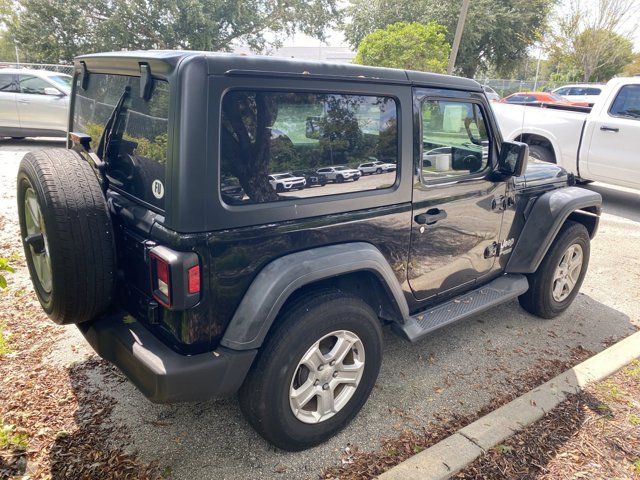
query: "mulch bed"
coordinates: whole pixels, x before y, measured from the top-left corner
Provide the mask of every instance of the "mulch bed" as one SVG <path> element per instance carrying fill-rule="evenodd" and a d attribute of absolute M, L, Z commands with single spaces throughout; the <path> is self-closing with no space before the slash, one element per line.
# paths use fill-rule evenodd
<path fill-rule="evenodd" d="M 380 449 L 372 452 L 359 451 L 356 447 L 346 449 L 343 455 L 342 464 L 324 469 L 321 475 L 322 479 L 362 480 L 374 478 L 394 466 L 442 440 L 486 414 L 496 409 L 590 357 L 594 353 L 577 346 L 571 352 L 570 360 L 541 359 L 526 371 L 519 373 L 517 381 L 510 381 L 504 384 L 504 393 L 480 410 L 471 415 L 462 415 L 450 413 L 443 413 L 436 416 L 434 421 L 427 426 L 405 429 L 400 435 L 382 440 Z M 390 413 L 399 414 L 396 410 L 390 408 Z"/>
<path fill-rule="evenodd" d="M 628 367 L 623 369 L 605 381 L 587 387 L 582 393 L 571 396 L 539 421 L 499 445 L 482 456 L 455 477 L 462 479 L 539 479 L 640 479 L 640 361 L 636 360 Z"/>
<path fill-rule="evenodd" d="M 22 255 L 14 252 L 12 256 L 16 272 L 8 276 L 9 288 L 0 292 L 0 330 L 4 335 L 9 352 L 0 356 L 0 478 L 61 479 L 161 479 L 157 465 L 142 462 L 132 453 L 125 451 L 129 438 L 125 428 L 111 425 L 109 415 L 113 407 L 113 400 L 93 386 L 87 376 L 89 372 L 98 372 L 104 375 L 112 375 L 111 368 L 105 362 L 92 358 L 81 361 L 67 368 L 49 364 L 47 357 L 63 334 L 43 313 L 33 293 L 28 287 L 28 275 Z"/>

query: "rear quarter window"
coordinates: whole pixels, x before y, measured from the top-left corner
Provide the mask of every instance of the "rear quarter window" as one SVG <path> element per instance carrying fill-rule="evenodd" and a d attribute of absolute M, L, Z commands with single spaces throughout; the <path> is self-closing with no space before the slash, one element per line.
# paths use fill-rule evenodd
<path fill-rule="evenodd" d="M 92 139 L 92 149 L 97 149 L 106 124 L 126 86 L 131 89 L 127 98 L 111 143 L 106 155 L 107 173 L 111 187 L 161 210 L 164 209 L 164 188 L 168 148 L 168 124 L 169 86 L 166 81 L 154 79 L 154 89 L 151 97 L 147 102 L 139 96 L 139 77 L 134 77 L 104 74 L 90 74 L 86 91 L 77 85 L 75 91 L 73 127 L 72 131 L 88 134 Z"/>
<path fill-rule="evenodd" d="M 356 169 L 363 162 L 375 159 L 396 163 L 398 156 L 398 134 L 396 101 L 390 97 L 328 93 L 275 92 L 248 90 L 232 90 L 224 95 L 222 102 L 222 113 L 220 151 L 220 194 L 226 204 L 254 204 L 342 194 L 394 187 L 396 180 L 396 171 L 360 178 L 357 171 L 337 173 L 349 169 Z M 287 183 L 269 182 L 269 175 L 276 175 L 300 170 L 309 170 L 330 175 L 329 184 L 307 184 L 305 180 Z M 240 187 L 243 196 L 227 196 L 226 189 L 231 186 Z"/>

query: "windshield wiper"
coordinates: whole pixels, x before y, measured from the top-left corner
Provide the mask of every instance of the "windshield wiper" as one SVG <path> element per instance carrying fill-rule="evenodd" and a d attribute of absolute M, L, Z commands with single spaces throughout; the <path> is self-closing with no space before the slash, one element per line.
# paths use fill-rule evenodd
<path fill-rule="evenodd" d="M 103 163 L 106 163 L 106 153 L 108 153 L 108 148 L 114 132 L 116 131 L 117 120 L 121 113 L 126 101 L 130 95 L 131 87 L 127 85 L 117 102 L 108 119 L 100 139 L 96 152 L 97 155 Z"/>

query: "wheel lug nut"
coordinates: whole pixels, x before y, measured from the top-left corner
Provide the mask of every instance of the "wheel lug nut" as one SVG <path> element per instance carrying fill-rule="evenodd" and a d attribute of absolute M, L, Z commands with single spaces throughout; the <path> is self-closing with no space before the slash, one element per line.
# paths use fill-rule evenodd
<path fill-rule="evenodd" d="M 318 367 L 318 371 L 319 371 L 323 370 L 324 366 L 325 365 L 321 365 L 319 366 Z"/>
<path fill-rule="evenodd" d="M 332 376 L 334 377 L 332 378 L 336 378 L 338 376 L 338 372 L 333 372 Z"/>
<path fill-rule="evenodd" d="M 322 387 L 323 390 L 328 390 L 329 388 L 329 384 L 327 383 L 325 383 Z"/>
<path fill-rule="evenodd" d="M 314 386 L 318 386 L 320 382 L 318 381 L 320 380 L 315 380 L 314 382 Z"/>
<path fill-rule="evenodd" d="M 334 361 L 332 361 L 330 362 L 330 366 L 334 366 L 336 363 L 335 359 Z"/>

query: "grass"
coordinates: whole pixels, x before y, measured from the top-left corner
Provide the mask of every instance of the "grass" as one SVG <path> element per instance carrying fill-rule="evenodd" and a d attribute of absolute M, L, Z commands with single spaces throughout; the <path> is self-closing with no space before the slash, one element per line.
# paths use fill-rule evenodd
<path fill-rule="evenodd" d="M 625 371 L 626 375 L 633 377 L 637 377 L 640 376 L 640 360 L 634 360 L 631 364 L 629 368 Z"/>
<path fill-rule="evenodd" d="M 0 324 L 0 357 L 1 357 L 9 353 L 10 351 L 8 344 L 8 341 L 3 330 L 3 326 L 4 325 Z"/>
<path fill-rule="evenodd" d="M 24 434 L 14 432 L 15 428 L 13 425 L 4 424 L 4 422 L 0 420 L 0 448 L 15 450 L 26 450 L 28 446 L 28 437 Z"/>

